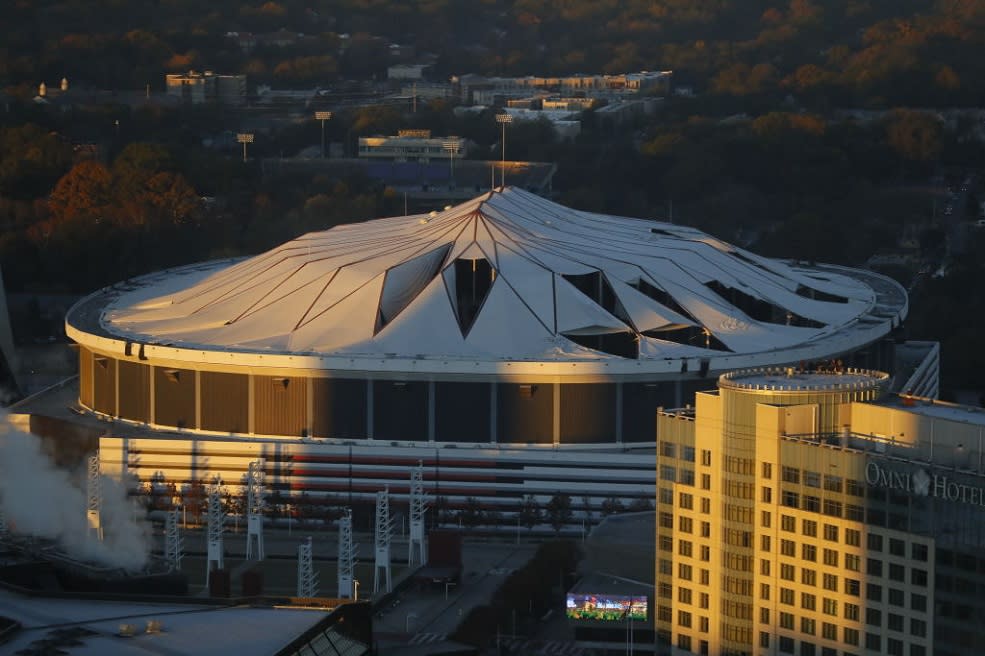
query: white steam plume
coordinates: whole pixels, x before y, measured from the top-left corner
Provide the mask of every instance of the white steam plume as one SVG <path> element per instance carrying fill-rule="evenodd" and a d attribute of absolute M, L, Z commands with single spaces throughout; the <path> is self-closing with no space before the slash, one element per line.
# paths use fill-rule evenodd
<path fill-rule="evenodd" d="M 104 538 L 101 542 L 89 532 L 86 514 L 87 501 L 84 480 L 80 483 L 67 471 L 57 468 L 42 451 L 40 439 L 13 427 L 0 410 L 0 501 L 9 530 L 14 534 L 30 535 L 56 540 L 67 554 L 79 560 L 136 571 L 147 563 L 150 541 L 147 524 L 137 520 L 123 484 L 104 475 L 101 480 L 102 499 L 101 516 Z"/>

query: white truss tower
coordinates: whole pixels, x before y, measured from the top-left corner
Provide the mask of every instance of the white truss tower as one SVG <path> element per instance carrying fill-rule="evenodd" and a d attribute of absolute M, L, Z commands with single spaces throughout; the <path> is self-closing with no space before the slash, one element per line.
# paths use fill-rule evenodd
<path fill-rule="evenodd" d="M 247 543 L 246 556 L 247 560 L 255 559 L 264 560 L 263 522 L 264 500 L 264 470 L 265 464 L 262 458 L 249 463 L 247 481 Z"/>
<path fill-rule="evenodd" d="M 9 533 L 4 511 L 0 506 L 0 539 L 8 537 Z"/>
<path fill-rule="evenodd" d="M 224 530 L 224 515 L 221 504 L 220 489 L 221 484 L 217 482 L 208 488 L 207 522 L 207 562 L 206 585 L 208 585 L 212 569 L 224 569 L 224 560 L 223 556 L 224 548 L 223 534 Z"/>
<path fill-rule="evenodd" d="M 390 516 L 389 507 L 389 494 L 387 489 L 377 492 L 376 502 L 375 549 L 374 594 L 380 591 L 381 585 L 381 571 L 385 580 L 385 592 L 389 593 L 392 589 L 391 568 L 391 554 L 390 544 L 393 522 Z"/>
<path fill-rule="evenodd" d="M 337 564 L 338 598 L 354 598 L 354 574 L 356 547 L 353 542 L 352 521 L 352 513 L 350 508 L 345 508 L 343 516 L 339 519 L 339 531 Z"/>
<path fill-rule="evenodd" d="M 409 523 L 408 565 L 423 565 L 425 561 L 425 546 L 424 542 L 425 530 L 425 513 L 427 509 L 423 483 L 423 463 L 418 460 L 418 465 L 411 472 L 409 511 L 410 518 Z"/>
<path fill-rule="evenodd" d="M 312 598 L 317 596 L 318 590 L 318 577 L 316 572 L 314 571 L 312 553 L 312 538 L 308 537 L 305 543 L 298 546 L 297 583 L 297 597 L 302 598 Z"/>
<path fill-rule="evenodd" d="M 167 513 L 165 524 L 165 558 L 172 570 L 180 570 L 182 557 L 182 540 L 179 533 L 179 509 L 173 509 Z"/>
<path fill-rule="evenodd" d="M 101 524 L 101 515 L 100 511 L 102 503 L 101 488 L 101 479 L 99 455 L 98 451 L 88 458 L 87 479 L 87 521 L 89 534 L 101 541 L 103 537 L 103 532 Z"/>

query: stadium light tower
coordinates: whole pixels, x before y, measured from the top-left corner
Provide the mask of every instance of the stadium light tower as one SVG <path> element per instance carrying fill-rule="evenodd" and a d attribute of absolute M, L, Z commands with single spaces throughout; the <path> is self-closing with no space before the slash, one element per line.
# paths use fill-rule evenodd
<path fill-rule="evenodd" d="M 425 524 L 424 517 L 426 510 L 426 499 L 423 486 L 423 463 L 418 460 L 418 465 L 412 470 L 411 474 L 409 510 L 410 518 L 408 552 L 408 563 L 413 564 L 423 564 L 425 559 L 424 532 Z"/>
<path fill-rule="evenodd" d="M 238 133 L 236 138 L 238 142 L 243 145 L 243 163 L 247 162 L 247 145 L 254 142 L 254 133 Z"/>
<path fill-rule="evenodd" d="M 223 547 L 224 515 L 222 510 L 220 494 L 220 483 L 216 482 L 209 487 L 208 494 L 207 519 L 207 561 L 206 584 L 208 585 L 212 569 L 220 569 L 224 568 Z"/>
<path fill-rule="evenodd" d="M 337 566 L 338 598 L 351 598 L 356 599 L 358 595 L 354 595 L 354 584 L 359 585 L 354 579 L 354 572 L 356 547 L 353 543 L 352 522 L 352 513 L 351 508 L 345 508 L 343 516 L 339 519 L 339 536 Z"/>
<path fill-rule="evenodd" d="M 264 499 L 264 459 L 249 462 L 247 480 L 247 551 L 246 556 L 247 560 L 255 559 L 264 560 L 263 521 Z"/>
<path fill-rule="evenodd" d="M 502 147 L 501 166 L 502 164 L 501 181 L 501 187 L 505 187 L 505 143 L 506 125 L 512 123 L 513 118 L 512 115 L 504 112 L 496 115 L 496 121 L 502 125 L 502 136 L 501 141 Z"/>
<path fill-rule="evenodd" d="M 316 111 L 314 115 L 316 120 L 321 121 L 321 143 L 322 159 L 326 159 L 325 132 L 325 121 L 332 119 L 332 111 Z"/>
<path fill-rule="evenodd" d="M 167 513 L 165 524 L 165 558 L 172 570 L 180 570 L 182 557 L 182 540 L 179 533 L 179 510 L 176 508 Z"/>
<path fill-rule="evenodd" d="M 443 149 L 449 153 L 450 159 L 450 187 L 454 187 L 454 158 L 459 146 L 459 140 L 456 138 L 450 138 L 443 141 L 442 144 Z"/>
<path fill-rule="evenodd" d="M 393 524 L 389 510 L 389 492 L 386 490 L 377 492 L 376 501 L 375 550 L 374 594 L 380 591 L 381 583 L 381 572 L 385 581 L 385 590 L 388 594 L 392 590 L 390 542 Z"/>
<path fill-rule="evenodd" d="M 99 455 L 98 451 L 89 457 L 87 463 L 87 519 L 89 534 L 95 536 L 100 542 L 103 538 L 103 532 L 101 524 L 101 507 L 102 503 L 101 488 L 101 479 Z"/>
<path fill-rule="evenodd" d="M 297 573 L 298 577 L 297 586 L 297 597 L 302 598 L 312 598 L 317 596 L 318 590 L 318 574 L 314 571 L 312 555 L 312 539 L 309 535 L 304 543 L 298 546 L 298 556 Z"/>

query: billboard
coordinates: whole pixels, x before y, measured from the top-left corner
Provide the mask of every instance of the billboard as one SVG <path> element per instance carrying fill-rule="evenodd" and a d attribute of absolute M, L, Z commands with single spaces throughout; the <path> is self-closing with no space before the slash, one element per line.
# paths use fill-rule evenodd
<path fill-rule="evenodd" d="M 631 596 L 607 594 L 576 594 L 568 593 L 566 601 L 566 617 L 573 620 L 616 621 L 632 620 L 637 621 L 647 621 L 647 596 Z"/>

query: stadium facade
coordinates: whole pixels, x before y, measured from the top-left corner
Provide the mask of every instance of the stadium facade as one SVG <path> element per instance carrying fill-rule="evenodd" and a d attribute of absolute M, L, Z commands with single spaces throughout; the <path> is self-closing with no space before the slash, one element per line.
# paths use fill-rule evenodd
<path fill-rule="evenodd" d="M 766 259 L 686 226 L 574 211 L 510 186 L 440 212 L 375 220 L 308 234 L 255 257 L 172 269 L 104 288 L 79 302 L 67 315 L 66 332 L 79 346 L 79 406 L 86 415 L 110 421 L 102 458 L 144 479 L 156 474 L 180 481 L 213 477 L 237 482 L 253 457 L 266 457 L 270 481 L 286 490 L 326 494 L 369 494 L 389 483 L 397 495 L 406 490 L 407 467 L 423 461 L 432 493 L 459 501 L 472 496 L 491 508 L 513 509 L 526 494 L 545 499 L 561 491 L 597 508 L 603 499 L 652 500 L 656 409 L 684 406 L 722 372 L 732 369 L 838 359 L 848 365 L 893 369 L 895 335 L 909 308 L 901 286 L 867 270 Z M 905 389 L 936 396 L 936 350 L 907 379 Z"/>
<path fill-rule="evenodd" d="M 698 393 L 694 409 L 659 414 L 655 625 L 660 653 L 845 656 L 861 654 L 968 656 L 985 652 L 985 639 L 977 623 L 985 614 L 985 417 L 980 410 L 909 396 L 885 395 L 889 376 L 864 369 L 806 373 L 791 368 L 734 372 L 721 376 L 717 391 Z"/>

